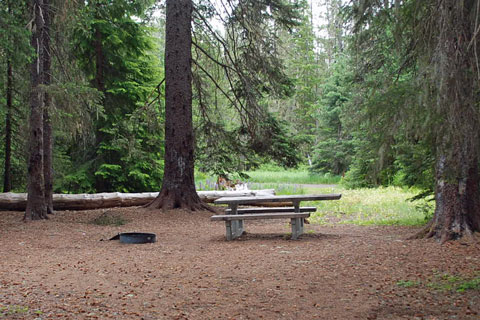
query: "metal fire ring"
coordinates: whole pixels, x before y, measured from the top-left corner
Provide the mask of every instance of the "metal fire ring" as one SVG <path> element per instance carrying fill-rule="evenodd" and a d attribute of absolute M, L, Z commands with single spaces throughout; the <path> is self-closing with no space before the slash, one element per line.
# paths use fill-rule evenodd
<path fill-rule="evenodd" d="M 130 244 L 152 243 L 156 242 L 156 234 L 152 233 L 151 233 L 150 233 L 128 232 L 130 233 L 120 233 L 119 236 L 120 242 Z"/>

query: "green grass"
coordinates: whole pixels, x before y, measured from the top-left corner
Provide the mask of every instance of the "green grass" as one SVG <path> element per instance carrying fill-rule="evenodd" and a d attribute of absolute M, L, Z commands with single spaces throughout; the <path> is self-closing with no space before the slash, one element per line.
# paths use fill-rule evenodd
<path fill-rule="evenodd" d="M 12 315 L 24 314 L 29 312 L 29 308 L 28 306 L 14 305 L 9 305 L 5 306 L 0 306 L 0 318 L 4 317 L 4 316 L 8 317 Z"/>
<path fill-rule="evenodd" d="M 248 189 L 253 190 L 270 189 L 274 189 L 276 194 L 280 195 L 306 194 L 306 189 L 298 184 L 272 183 L 256 183 L 248 182 Z M 215 190 L 215 182 L 210 179 L 201 180 L 196 182 L 196 190 L 202 191 Z"/>
<path fill-rule="evenodd" d="M 275 186 L 275 189 L 282 189 L 284 185 L 293 184 L 338 184 L 341 179 L 340 177 L 327 174 L 323 175 L 317 174 L 311 174 L 307 169 L 297 170 L 288 170 L 277 167 L 268 167 L 270 170 L 261 169 L 253 171 L 247 171 L 246 174 L 250 177 L 247 179 L 242 179 L 233 174 L 230 178 L 234 180 L 239 180 L 248 183 L 251 189 L 269 189 L 269 186 Z M 217 177 L 197 171 L 195 174 L 196 190 L 214 190 Z M 291 188 L 292 189 L 299 189 L 299 185 Z"/>
<path fill-rule="evenodd" d="M 435 275 L 434 279 L 428 282 L 426 286 L 433 289 L 441 291 L 449 291 L 464 292 L 468 290 L 480 290 L 480 276 L 469 277 L 465 277 L 461 275 L 454 275 L 446 273 Z"/>
<path fill-rule="evenodd" d="M 469 280 L 462 281 L 457 287 L 456 291 L 459 292 L 463 292 L 467 290 L 480 290 L 480 277 L 479 277 Z"/>
<path fill-rule="evenodd" d="M 311 221 L 318 223 L 324 223 L 332 217 L 340 223 L 348 223 L 360 225 L 399 225 L 412 226 L 423 225 L 425 222 L 425 214 L 417 208 L 418 203 L 413 203 L 407 200 L 413 197 L 417 191 L 404 189 L 396 187 L 384 187 L 386 188 L 363 189 L 350 190 L 338 188 L 336 189 L 322 189 L 322 193 L 334 192 L 343 194 L 341 200 L 316 202 L 318 211 L 312 215 Z M 306 192 L 310 193 L 311 189 Z"/>
<path fill-rule="evenodd" d="M 247 187 L 251 190 L 270 189 L 274 189 L 276 195 L 285 195 L 306 194 L 306 190 L 303 186 L 296 184 L 274 183 L 255 183 L 249 182 Z"/>
<path fill-rule="evenodd" d="M 425 208 L 432 205 L 422 200 L 412 202 L 407 200 L 417 195 L 418 191 L 396 187 L 387 187 L 349 190 L 338 186 L 334 188 L 322 188 L 305 186 L 305 184 L 336 184 L 340 181 L 339 177 L 325 175 L 310 175 L 306 169 L 298 170 L 286 170 L 278 167 L 266 165 L 259 170 L 246 172 L 251 177 L 248 181 L 250 190 L 265 189 L 275 189 L 276 194 L 281 195 L 318 193 L 342 193 L 341 200 L 316 202 L 310 203 L 306 202 L 301 204 L 306 206 L 313 205 L 317 206 L 318 211 L 312 215 L 310 221 L 314 223 L 326 223 L 330 222 L 341 223 L 348 223 L 360 225 L 393 225 L 416 226 L 423 225 L 426 221 L 426 213 Z M 214 190 L 216 178 L 197 172 L 196 177 L 197 190 Z"/>
<path fill-rule="evenodd" d="M 312 174 L 305 170 L 286 170 L 274 171 L 256 170 L 245 172 L 251 177 L 247 180 L 250 182 L 259 183 L 278 183 L 301 184 L 336 184 L 340 182 L 340 177 L 326 174 Z"/>
<path fill-rule="evenodd" d="M 418 280 L 401 280 L 397 282 L 397 286 L 406 288 L 419 287 L 424 287 L 443 292 L 454 291 L 461 293 L 470 290 L 480 290 L 480 276 L 468 276 L 454 275 L 445 273 L 435 275 L 432 279 L 422 282 Z"/>
<path fill-rule="evenodd" d="M 398 286 L 407 288 L 412 287 L 416 287 L 420 285 L 420 283 L 419 281 L 405 280 L 401 280 L 397 282 L 397 284 Z"/>

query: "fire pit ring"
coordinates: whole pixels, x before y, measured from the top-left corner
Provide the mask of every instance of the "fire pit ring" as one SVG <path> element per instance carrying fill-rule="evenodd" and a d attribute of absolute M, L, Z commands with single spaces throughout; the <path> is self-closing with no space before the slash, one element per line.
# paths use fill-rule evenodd
<path fill-rule="evenodd" d="M 135 244 L 152 243 L 156 242 L 156 234 L 152 233 L 128 232 L 130 233 L 120 233 L 119 236 L 120 242 L 130 244 Z"/>

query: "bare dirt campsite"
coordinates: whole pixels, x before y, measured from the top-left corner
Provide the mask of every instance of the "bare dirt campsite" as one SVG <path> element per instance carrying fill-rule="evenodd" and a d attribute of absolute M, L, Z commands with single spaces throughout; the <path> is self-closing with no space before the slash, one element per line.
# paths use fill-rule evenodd
<path fill-rule="evenodd" d="M 211 212 L 189 213 L 177 210 L 166 213 L 135 207 L 84 211 L 59 211 L 48 220 L 22 223 L 23 212 L 0 211 L 0 319 L 298 319 L 478 319 L 480 315 L 480 297 L 478 289 L 470 289 L 480 273 L 480 244 L 456 241 L 441 245 L 433 240 L 404 240 L 419 229 L 415 227 L 359 226 L 340 224 L 306 225 L 306 232 L 296 241 L 288 240 L 289 226 L 287 221 L 279 220 L 248 221 L 247 234 L 234 241 L 225 241 L 224 223 L 210 221 Z M 158 241 L 150 244 L 123 244 L 118 241 L 101 241 L 122 232 L 154 232 Z M 115 221 L 126 221 L 123 225 L 98 225 L 91 222 L 103 215 Z"/>

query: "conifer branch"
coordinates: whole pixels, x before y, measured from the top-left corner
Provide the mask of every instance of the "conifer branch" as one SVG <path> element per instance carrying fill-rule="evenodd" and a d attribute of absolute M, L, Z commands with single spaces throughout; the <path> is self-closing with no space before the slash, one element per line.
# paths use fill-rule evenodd
<path fill-rule="evenodd" d="M 194 41 L 192 39 L 192 44 L 198 49 L 213 62 L 222 67 L 232 69 L 232 71 L 236 71 L 233 68 L 218 60 L 213 57 L 205 50 Z"/>
<path fill-rule="evenodd" d="M 193 58 L 193 63 L 211 80 L 217 89 L 219 89 L 222 94 L 230 101 L 237 111 L 241 111 L 238 107 L 234 100 L 229 96 L 217 82 L 212 75 L 195 60 Z"/>

